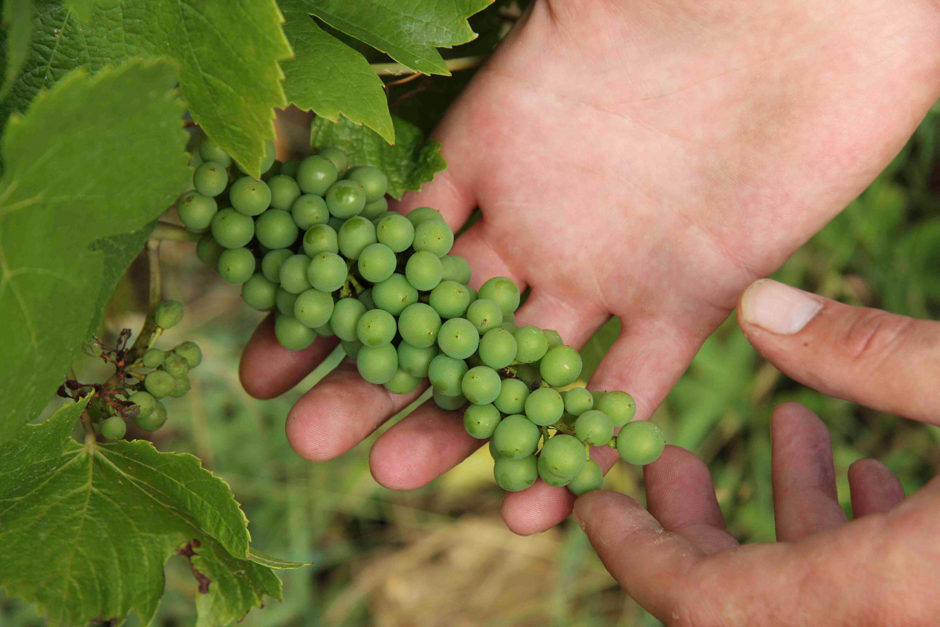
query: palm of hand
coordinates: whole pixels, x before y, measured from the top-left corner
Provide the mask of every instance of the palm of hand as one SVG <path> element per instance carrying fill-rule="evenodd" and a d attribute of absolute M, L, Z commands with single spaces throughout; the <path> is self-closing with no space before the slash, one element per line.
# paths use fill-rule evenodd
<path fill-rule="evenodd" d="M 837 8 L 860 28 L 838 27 L 813 3 L 796 0 L 737 8 L 688 2 L 639 7 L 630 2 L 539 2 L 454 106 L 437 132 L 451 168 L 399 209 L 434 205 L 455 228 L 478 206 L 484 217 L 459 240 L 454 251 L 470 260 L 476 288 L 489 276 L 506 275 L 532 290 L 518 323 L 557 329 L 568 344 L 579 346 L 611 315 L 622 316 L 624 331 L 592 380 L 592 387 L 627 390 L 636 396 L 639 418 L 649 418 L 707 336 L 730 312 L 738 295 L 755 277 L 768 275 L 869 182 L 903 143 L 936 95 L 917 81 L 933 70 L 914 57 L 898 26 L 921 18 L 922 6 L 892 8 L 890 21 L 875 10 L 884 2 L 861 0 Z M 292 410 L 287 429 L 293 447 L 312 460 L 332 459 L 348 450 L 414 397 L 395 397 L 358 379 L 355 368 L 343 365 L 312 390 Z M 477 447 L 454 416 L 425 405 L 382 436 L 372 450 L 371 465 L 378 482 L 398 490 L 419 487 L 456 464 Z M 334 343 L 319 341 L 307 351 L 291 355 L 277 346 L 269 325 L 263 325 L 245 352 L 242 380 L 252 394 L 266 398 L 285 391 L 328 354 Z M 503 514 L 512 528 L 524 534 L 544 529 L 569 514 L 572 499 L 565 489 L 550 488 L 540 481 L 528 491 L 508 495 Z M 908 109 L 897 109 L 898 91 L 911 93 Z M 603 466 L 612 463 L 608 451 L 598 451 Z M 883 43 L 876 51 L 867 44 L 873 37 Z"/>

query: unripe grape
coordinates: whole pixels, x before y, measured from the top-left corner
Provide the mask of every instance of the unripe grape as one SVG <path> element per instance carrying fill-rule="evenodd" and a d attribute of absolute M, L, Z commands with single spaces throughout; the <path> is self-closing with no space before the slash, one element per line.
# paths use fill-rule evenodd
<path fill-rule="evenodd" d="M 466 359 L 475 353 L 478 347 L 480 339 L 475 327 L 468 320 L 461 318 L 453 318 L 443 323 L 438 334 L 438 344 L 442 351 L 449 356 L 456 359 Z"/>
<path fill-rule="evenodd" d="M 413 210 L 406 215 L 406 217 L 412 224 L 416 228 L 423 222 L 431 220 L 443 220 L 443 218 L 439 211 L 429 207 L 420 207 Z"/>
<path fill-rule="evenodd" d="M 390 343 L 394 337 L 397 329 L 397 323 L 394 317 L 387 312 L 380 309 L 372 309 L 361 316 L 357 325 L 357 338 L 365 347 L 377 347 Z"/>
<path fill-rule="evenodd" d="M 324 147 L 319 151 L 318 156 L 329 160 L 335 166 L 338 177 L 344 177 L 349 167 L 349 159 L 344 151 L 335 147 Z"/>
<path fill-rule="evenodd" d="M 428 368 L 428 377 L 433 388 L 442 394 L 449 396 L 454 396 L 462 394 L 462 379 L 468 368 L 465 362 L 461 359 L 455 359 L 444 354 L 440 354 L 432 359 Z"/>
<path fill-rule="evenodd" d="M 339 229 L 337 237 L 339 249 L 344 257 L 353 260 L 357 260 L 364 249 L 370 244 L 377 242 L 375 227 L 370 221 L 360 216 L 355 216 L 345 221 Z"/>
<path fill-rule="evenodd" d="M 581 373 L 582 367 L 582 361 L 580 355 L 571 347 L 563 345 L 551 348 L 542 359 L 540 365 L 540 373 L 543 379 L 550 385 L 554 387 L 562 387 L 570 384 L 577 380 Z"/>
<path fill-rule="evenodd" d="M 200 146 L 198 152 L 203 162 L 214 162 L 225 168 L 231 166 L 231 157 L 226 153 L 213 141 L 207 138 Z"/>
<path fill-rule="evenodd" d="M 280 279 L 280 270 L 281 266 L 285 260 L 294 254 L 290 249 L 269 250 L 263 257 L 261 263 L 261 272 L 268 281 L 279 285 Z"/>
<path fill-rule="evenodd" d="M 140 391 L 132 394 L 127 398 L 139 408 L 138 417 L 148 417 L 153 411 L 157 400 L 150 394 L 146 392 Z"/>
<path fill-rule="evenodd" d="M 245 247 L 255 235 L 255 225 L 251 217 L 242 214 L 231 208 L 226 208 L 217 212 L 213 218 L 210 227 L 213 238 L 222 246 L 229 249 Z"/>
<path fill-rule="evenodd" d="M 584 445 L 575 437 L 563 434 L 557 434 L 542 445 L 543 446 L 539 456 L 544 457 L 545 463 L 550 471 L 556 476 L 569 479 L 578 475 L 585 466 L 587 455 Z"/>
<path fill-rule="evenodd" d="M 294 306 L 298 295 L 286 291 L 281 287 L 279 287 L 276 296 L 276 309 L 281 314 L 293 317 Z"/>
<path fill-rule="evenodd" d="M 431 291 L 440 283 L 443 275 L 443 268 L 440 258 L 433 253 L 426 251 L 419 251 L 410 256 L 406 264 L 405 275 L 410 284 L 420 291 Z"/>
<path fill-rule="evenodd" d="M 246 248 L 234 248 L 225 250 L 220 257 L 217 270 L 224 281 L 231 284 L 240 285 L 246 282 L 255 272 L 257 262 L 252 252 Z"/>
<path fill-rule="evenodd" d="M 362 346 L 356 356 L 358 373 L 368 382 L 377 385 L 382 385 L 392 380 L 398 370 L 397 350 L 390 343 L 375 347 Z"/>
<path fill-rule="evenodd" d="M 222 193 L 225 189 L 228 183 L 228 175 L 224 167 L 214 162 L 205 162 L 197 168 L 194 174 L 193 181 L 194 186 L 197 192 L 205 196 L 214 197 Z"/>
<path fill-rule="evenodd" d="M 142 362 L 145 367 L 151 368 L 155 368 L 159 366 L 163 363 L 165 356 L 164 351 L 156 348 L 151 348 L 145 352 L 142 358 Z"/>
<path fill-rule="evenodd" d="M 111 416 L 100 423 L 100 428 L 102 436 L 108 440 L 113 441 L 122 439 L 126 433 L 126 425 L 123 419 L 118 416 Z"/>
<path fill-rule="evenodd" d="M 559 477 L 553 473 L 548 465 L 544 456 L 540 455 L 538 457 L 538 468 L 539 476 L 549 485 L 553 487 L 562 487 L 568 485 L 571 481 L 571 479 Z"/>
<path fill-rule="evenodd" d="M 447 224 L 442 220 L 427 220 L 416 225 L 413 247 L 416 251 L 427 251 L 433 253 L 439 257 L 445 256 L 452 248 L 454 241 L 454 236 L 453 232 Z"/>
<path fill-rule="evenodd" d="M 479 366 L 470 369 L 462 376 L 461 391 L 468 401 L 476 405 L 492 403 L 498 397 L 501 387 L 501 382 L 498 372 L 486 366 Z"/>
<path fill-rule="evenodd" d="M 579 496 L 587 492 L 601 489 L 603 486 L 603 473 L 598 463 L 593 460 L 587 460 L 585 466 L 579 474 L 568 484 L 568 488 L 575 496 Z"/>
<path fill-rule="evenodd" d="M 575 416 L 579 416 L 586 411 L 591 410 L 594 405 L 593 395 L 584 388 L 578 387 L 569 390 L 564 393 L 565 410 Z"/>
<path fill-rule="evenodd" d="M 312 286 L 320 291 L 330 293 L 341 288 L 347 279 L 347 266 L 345 261 L 337 254 L 330 252 L 322 252 L 312 257 L 307 269 L 307 279 Z"/>
<path fill-rule="evenodd" d="M 376 202 L 384 197 L 388 188 L 388 179 L 385 173 L 380 169 L 370 166 L 362 166 L 350 170 L 346 175 L 346 179 L 357 182 L 364 190 L 366 197 L 366 201 L 370 203 Z"/>
<path fill-rule="evenodd" d="M 371 295 L 374 305 L 396 316 L 400 315 L 404 309 L 418 300 L 418 291 L 409 284 L 404 276 L 396 273 L 384 281 L 374 285 L 371 291 Z"/>
<path fill-rule="evenodd" d="M 280 286 L 287 291 L 293 294 L 299 294 L 311 287 L 308 277 L 307 271 L 311 260 L 307 255 L 297 254 L 285 259 L 281 265 L 279 275 Z"/>
<path fill-rule="evenodd" d="M 464 315 L 470 304 L 470 298 L 468 288 L 465 286 L 452 281 L 441 281 L 432 291 L 429 298 L 429 304 L 445 319 L 457 318 Z"/>
<path fill-rule="evenodd" d="M 327 323 L 332 315 L 334 304 L 332 297 L 329 293 L 323 292 L 314 288 L 310 288 L 298 295 L 294 305 L 294 316 L 298 322 L 312 329 L 319 327 Z"/>
<path fill-rule="evenodd" d="M 517 349 L 516 342 L 512 334 L 501 328 L 490 329 L 481 339 L 479 347 L 479 355 L 484 364 L 495 369 L 500 369 L 509 366 L 516 357 Z"/>
<path fill-rule="evenodd" d="M 185 341 L 176 346 L 172 351 L 185 359 L 191 369 L 200 365 L 203 357 L 201 350 L 195 342 L 189 341 Z"/>
<path fill-rule="evenodd" d="M 597 409 L 605 413 L 612 420 L 614 428 L 618 428 L 622 427 L 632 420 L 635 415 L 636 409 L 636 405 L 634 399 L 628 394 L 621 391 L 613 391 L 605 394 L 601 400 L 596 405 Z"/>
<path fill-rule="evenodd" d="M 415 391 L 421 383 L 421 379 L 411 375 L 399 367 L 397 371 L 389 381 L 384 384 L 387 390 L 392 393 L 401 395 L 405 394 L 409 394 Z"/>
<path fill-rule="evenodd" d="M 339 253 L 338 237 L 336 232 L 333 228 L 326 224 L 317 224 L 308 229 L 304 235 L 303 244 L 304 253 L 311 258 L 321 253 Z"/>
<path fill-rule="evenodd" d="M 360 254 L 357 265 L 359 272 L 365 280 L 374 283 L 378 283 L 390 277 L 395 271 L 398 262 L 395 253 L 386 245 L 379 243 L 374 243 L 365 247 Z"/>
<path fill-rule="evenodd" d="M 414 240 L 414 227 L 410 221 L 402 215 L 395 213 L 391 213 L 379 220 L 376 226 L 376 233 L 378 242 L 384 244 L 397 253 L 407 250 L 412 244 Z"/>
<path fill-rule="evenodd" d="M 431 361 L 439 354 L 439 348 L 434 344 L 430 346 L 422 348 L 416 347 L 410 344 L 406 340 L 399 343 L 397 350 L 398 352 L 399 367 L 415 377 L 422 378 L 428 376 L 428 372 Z"/>
<path fill-rule="evenodd" d="M 465 429 L 470 435 L 476 439 L 486 439 L 492 436 L 501 419 L 500 411 L 493 404 L 475 404 L 467 408 L 464 414 L 464 423 Z"/>
<path fill-rule="evenodd" d="M 280 169 L 279 174 L 293 178 L 295 178 L 296 174 L 300 161 L 299 159 L 293 159 L 286 161 L 282 164 Z"/>
<path fill-rule="evenodd" d="M 549 348 L 548 341 L 544 334 L 539 328 L 532 326 L 526 326 L 518 329 L 512 334 L 515 339 L 518 347 L 516 358 L 520 363 L 532 363 L 540 360 L 547 352 Z"/>
<path fill-rule="evenodd" d="M 134 420 L 136 425 L 141 429 L 145 431 L 155 431 L 162 427 L 166 422 L 167 418 L 167 412 L 165 406 L 159 401 L 155 401 L 153 412 L 147 416 L 138 415 Z"/>
<path fill-rule="evenodd" d="M 145 389 L 156 398 L 160 398 L 169 395 L 175 387 L 176 383 L 174 378 L 169 374 L 161 370 L 156 370 L 146 375 L 144 383 Z"/>
<path fill-rule="evenodd" d="M 275 175 L 267 181 L 271 194 L 270 206 L 276 209 L 283 210 L 287 212 L 291 210 L 293 204 L 301 195 L 301 191 L 295 180 L 289 176 L 284 175 L 282 167 L 282 174 Z"/>
<path fill-rule="evenodd" d="M 327 191 L 325 199 L 331 215 L 342 219 L 348 219 L 361 213 L 365 206 L 366 196 L 364 189 L 359 183 L 349 180 L 338 180 Z"/>
<path fill-rule="evenodd" d="M 477 329 L 481 336 L 485 335 L 489 330 L 499 327 L 502 323 L 503 319 L 503 314 L 498 304 L 494 301 L 487 299 L 479 299 L 470 304 L 466 312 L 466 317 Z"/>
<path fill-rule="evenodd" d="M 184 375 L 175 379 L 175 386 L 173 391 L 168 395 L 174 398 L 181 398 L 191 390 L 191 383 L 188 377 Z"/>
<path fill-rule="evenodd" d="M 330 217 L 328 209 L 325 202 L 322 197 L 312 194 L 305 194 L 296 199 L 291 206 L 291 214 L 293 219 L 299 228 L 305 231 L 313 226 L 320 224 L 326 224 Z"/>
<path fill-rule="evenodd" d="M 398 322 L 398 329 L 404 341 L 418 348 L 424 348 L 434 345 L 437 340 L 442 323 L 440 317 L 434 309 L 423 303 L 413 303 L 404 309 L 400 315 Z"/>
<path fill-rule="evenodd" d="M 663 451 L 665 446 L 665 435 L 659 427 L 649 421 L 638 421 L 629 423 L 622 428 L 617 437 L 617 449 L 621 458 L 628 463 L 641 466 L 645 466 L 657 460 Z"/>
<path fill-rule="evenodd" d="M 183 376 L 189 371 L 189 365 L 186 359 L 175 353 L 168 353 L 162 366 L 164 370 L 174 378 L 178 378 Z"/>
<path fill-rule="evenodd" d="M 327 191 L 338 179 L 338 169 L 330 160 L 320 156 L 310 156 L 300 162 L 296 175 L 296 181 L 304 194 L 315 194 L 322 197 L 326 195 Z"/>
<path fill-rule="evenodd" d="M 155 324 L 164 329 L 170 329 L 180 322 L 183 316 L 183 306 L 181 302 L 169 300 L 171 301 L 163 301 L 157 308 L 155 314 Z"/>
<path fill-rule="evenodd" d="M 519 414 L 524 412 L 525 403 L 530 393 L 529 387 L 522 381 L 518 379 L 507 378 L 502 380 L 500 392 L 493 404 L 504 414 Z"/>
<path fill-rule="evenodd" d="M 556 330 L 548 329 L 543 329 L 543 333 L 544 333 L 548 341 L 550 349 L 551 348 L 556 346 L 560 346 L 564 344 L 563 340 L 560 335 Z"/>
<path fill-rule="evenodd" d="M 361 343 L 357 341 L 342 341 L 341 344 L 342 347 L 347 356 L 353 359 L 356 359 L 360 350 L 362 347 Z"/>
<path fill-rule="evenodd" d="M 204 234 L 199 240 L 197 244 L 197 256 L 200 261 L 214 269 L 217 267 L 218 259 L 225 248 L 218 243 L 214 238 L 211 232 Z"/>
<path fill-rule="evenodd" d="M 493 437 L 496 449 L 502 457 L 509 459 L 519 459 L 531 455 L 536 451 L 541 433 L 537 426 L 522 415 L 510 415 L 503 419 L 496 428 Z"/>
<path fill-rule="evenodd" d="M 319 337 L 334 337 L 335 335 L 329 321 L 328 322 L 320 326 L 313 328 Z"/>
<path fill-rule="evenodd" d="M 584 412 L 578 417 L 575 423 L 575 434 L 578 439 L 584 443 L 594 446 L 602 446 L 607 444 L 613 436 L 614 432 L 614 423 L 606 414 L 600 411 L 591 409 Z"/>
<path fill-rule="evenodd" d="M 255 226 L 255 235 L 262 246 L 271 249 L 283 249 L 292 246 L 299 236 L 299 230 L 290 214 L 282 210 L 273 208 L 264 212 L 258 219 Z"/>
<path fill-rule="evenodd" d="M 388 211 L 388 202 L 386 198 L 383 197 L 374 202 L 367 202 L 360 215 L 372 221 L 373 221 L 380 216 L 384 216 Z"/>
<path fill-rule="evenodd" d="M 271 204 L 271 190 L 265 182 L 246 176 L 238 179 L 232 184 L 229 196 L 233 208 L 240 213 L 247 216 L 257 216 L 264 212 Z"/>
<path fill-rule="evenodd" d="M 462 394 L 460 394 L 453 396 L 444 395 L 436 390 L 433 390 L 432 397 L 436 405 L 440 408 L 446 411 L 455 411 L 461 408 L 466 404 L 467 400 Z"/>
<path fill-rule="evenodd" d="M 279 285 L 269 280 L 261 273 L 254 273 L 242 286 L 242 290 L 241 295 L 246 304 L 259 311 L 269 311 L 275 308 Z"/>
<path fill-rule="evenodd" d="M 367 310 L 364 304 L 354 298 L 343 298 L 336 301 L 330 320 L 330 323 L 334 332 L 342 341 L 349 342 L 358 340 L 357 330 L 357 326 L 360 319 Z"/>
<path fill-rule="evenodd" d="M 504 315 L 515 312 L 518 309 L 521 297 L 518 286 L 511 279 L 504 277 L 495 277 L 486 281 L 481 287 L 479 291 L 479 298 L 493 300 L 499 305 Z"/>
<path fill-rule="evenodd" d="M 538 477 L 537 460 L 533 454 L 519 459 L 510 459 L 502 457 L 495 460 L 494 469 L 494 476 L 499 486 L 505 491 L 514 492 L 525 490 L 533 484 Z"/>
<path fill-rule="evenodd" d="M 177 206 L 177 212 L 181 221 L 188 229 L 198 232 L 207 229 L 218 209 L 216 199 L 201 194 L 194 190 L 186 193 L 179 199 Z"/>
<path fill-rule="evenodd" d="M 555 389 L 549 388 L 541 388 L 532 392 L 527 398 L 525 405 L 525 413 L 529 420 L 539 426 L 549 426 L 554 424 L 560 420 L 564 411 L 564 403 L 562 397 Z"/>
<path fill-rule="evenodd" d="M 290 350 L 302 350 L 310 346 L 316 338 L 316 334 L 314 330 L 302 324 L 292 316 L 281 314 L 275 318 L 275 335 L 281 345 Z"/>
<path fill-rule="evenodd" d="M 443 273 L 443 280 L 451 280 L 463 284 L 469 284 L 472 276 L 471 270 L 468 261 L 461 256 L 448 254 L 441 258 Z"/>
<path fill-rule="evenodd" d="M 269 171 L 275 163 L 276 155 L 276 148 L 274 142 L 271 140 L 265 140 L 265 153 L 260 168 L 260 172 L 263 174 Z M 245 174 L 249 173 L 244 169 L 240 163 L 236 163 L 238 170 Z"/>

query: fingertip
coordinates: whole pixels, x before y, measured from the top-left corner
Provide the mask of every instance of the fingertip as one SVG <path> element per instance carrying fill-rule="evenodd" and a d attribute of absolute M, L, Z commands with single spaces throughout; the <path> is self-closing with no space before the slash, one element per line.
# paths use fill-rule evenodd
<path fill-rule="evenodd" d="M 774 407 L 771 416 L 771 432 L 772 438 L 784 440 L 791 437 L 797 432 L 808 430 L 823 430 L 828 440 L 829 434 L 825 426 L 812 410 L 797 402 L 786 402 Z"/>
<path fill-rule="evenodd" d="M 541 479 L 537 479 L 536 483 L 524 491 L 507 493 L 502 503 L 501 512 L 508 528 L 518 535 L 525 536 L 541 533 L 560 523 L 571 514 L 575 497 L 566 487 L 551 487 Z"/>
<path fill-rule="evenodd" d="M 573 514 L 580 528 L 590 535 L 598 529 L 607 528 L 611 523 L 622 524 L 631 512 L 642 509 L 636 500 L 624 494 L 607 490 L 595 490 L 582 495 L 575 500 L 573 506 Z"/>

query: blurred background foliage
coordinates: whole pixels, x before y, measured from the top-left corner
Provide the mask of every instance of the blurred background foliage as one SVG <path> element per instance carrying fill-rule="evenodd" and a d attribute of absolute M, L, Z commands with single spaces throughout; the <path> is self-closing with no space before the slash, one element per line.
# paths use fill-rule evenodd
<path fill-rule="evenodd" d="M 309 568 L 284 572 L 285 601 L 251 613 L 243 623 L 248 626 L 387 625 L 658 625 L 623 593 L 605 571 L 579 528 L 570 521 L 536 537 L 518 538 L 504 528 L 499 512 L 502 493 L 492 478 L 492 460 L 483 448 L 444 477 L 413 493 L 396 493 L 377 486 L 368 469 L 368 447 L 385 429 L 334 462 L 314 464 L 297 457 L 286 443 L 282 424 L 293 402 L 337 362 L 336 355 L 287 395 L 266 403 L 249 398 L 240 386 L 237 374 L 238 355 L 261 316 L 243 305 L 238 293 L 197 262 L 191 245 L 165 243 L 163 253 L 166 296 L 187 302 L 185 321 L 168 335 L 167 346 L 191 338 L 202 346 L 206 361 L 192 376 L 193 392 L 183 399 L 169 399 L 170 422 L 153 437 L 158 449 L 193 453 L 229 483 L 247 513 L 255 548 L 270 555 L 313 563 Z M 743 542 L 774 541 L 770 464 L 769 414 L 774 406 L 796 400 L 814 409 L 831 429 L 840 498 L 848 510 L 847 467 L 862 456 L 880 458 L 899 476 L 908 495 L 927 483 L 940 466 L 940 430 L 824 396 L 793 382 L 762 360 L 730 318 L 704 345 L 690 368 L 653 419 L 667 431 L 669 442 L 695 452 L 709 464 L 730 530 Z M 834 299 L 922 318 L 940 318 L 940 108 L 936 106 L 895 161 L 851 206 L 793 256 L 774 278 Z M 450 79 L 422 77 L 403 84 L 390 77 L 389 94 L 395 113 L 429 130 L 473 74 L 465 71 Z M 137 261 L 110 302 L 102 335 L 112 337 L 123 327 L 139 328 L 146 299 L 146 267 Z M 175 557 L 167 564 L 167 590 L 157 624 L 168 627 L 195 624 L 195 585 L 186 561 Z M 502 2 L 474 19 L 481 39 L 450 54 L 474 55 L 491 49 L 520 13 L 517 3 Z M 305 147 L 305 115 L 288 111 L 279 121 L 279 156 L 285 158 Z M 0 625 L 14 627 L 42 624 L 30 607 L 0 595 Z M 619 321 L 613 319 L 584 347 L 585 364 L 593 370 L 619 332 Z M 604 486 L 642 498 L 642 477 L 638 469 L 616 466 Z M 90 379 L 98 366 L 90 360 L 79 365 L 81 380 Z"/>

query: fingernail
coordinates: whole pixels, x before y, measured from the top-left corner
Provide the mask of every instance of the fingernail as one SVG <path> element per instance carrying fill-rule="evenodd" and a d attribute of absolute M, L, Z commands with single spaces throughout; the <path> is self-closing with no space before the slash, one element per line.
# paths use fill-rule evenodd
<path fill-rule="evenodd" d="M 802 291 L 772 280 L 766 279 L 755 282 L 749 287 L 742 298 L 741 314 L 745 321 L 773 333 L 781 335 L 792 335 L 802 330 L 818 313 L 822 309 L 823 304 Z"/>

